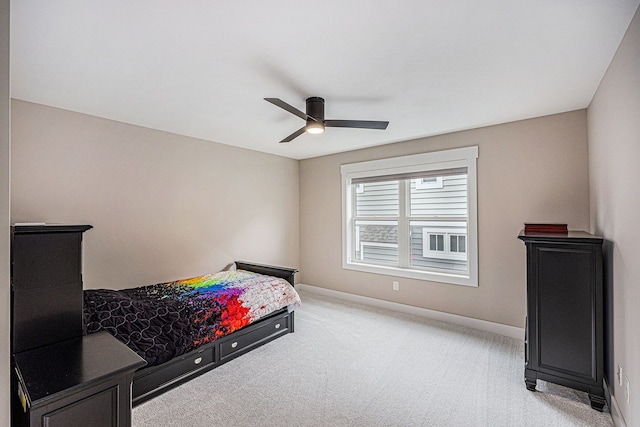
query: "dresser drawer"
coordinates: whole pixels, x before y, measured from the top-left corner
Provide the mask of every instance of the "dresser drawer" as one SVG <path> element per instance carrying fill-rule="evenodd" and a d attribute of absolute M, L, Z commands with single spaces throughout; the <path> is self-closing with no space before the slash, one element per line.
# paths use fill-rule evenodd
<path fill-rule="evenodd" d="M 233 336 L 220 342 L 220 360 L 224 361 L 260 345 L 286 333 L 290 332 L 289 315 L 286 313 L 264 324 L 256 328 L 250 328 L 246 333 L 240 333 L 236 332 Z"/>
<path fill-rule="evenodd" d="M 204 368 L 204 367 L 213 363 L 215 359 L 214 355 L 215 347 L 210 347 L 196 353 L 190 353 L 172 361 L 167 364 L 161 365 L 163 369 L 151 370 L 140 377 L 134 377 L 133 388 L 133 395 L 137 397 L 156 389 L 164 384 L 169 384 L 179 380 L 184 376 Z"/>

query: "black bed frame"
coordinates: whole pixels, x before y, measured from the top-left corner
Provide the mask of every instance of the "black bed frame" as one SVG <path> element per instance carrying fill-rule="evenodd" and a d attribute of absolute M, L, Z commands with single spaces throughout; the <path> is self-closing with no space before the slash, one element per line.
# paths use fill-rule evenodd
<path fill-rule="evenodd" d="M 284 308 L 235 332 L 190 352 L 173 359 L 160 365 L 143 368 L 135 372 L 132 389 L 132 400 L 134 406 L 148 400 L 185 382 L 281 336 L 294 332 L 294 312 L 289 312 Z M 235 268 L 282 278 L 294 285 L 294 275 L 299 270 L 237 261 Z"/>
<path fill-rule="evenodd" d="M 18 225 L 11 228 L 11 355 L 82 337 L 83 327 L 83 317 L 82 246 L 82 234 L 93 227 L 89 225 Z M 284 308 L 241 329 L 193 351 L 156 366 L 142 368 L 135 372 L 132 387 L 133 405 L 138 404 L 227 362 L 272 340 L 294 331 L 294 313 Z M 282 278 L 294 286 L 294 275 L 299 270 L 238 261 L 235 268 Z M 16 376 L 12 375 L 12 390 L 17 390 Z"/>

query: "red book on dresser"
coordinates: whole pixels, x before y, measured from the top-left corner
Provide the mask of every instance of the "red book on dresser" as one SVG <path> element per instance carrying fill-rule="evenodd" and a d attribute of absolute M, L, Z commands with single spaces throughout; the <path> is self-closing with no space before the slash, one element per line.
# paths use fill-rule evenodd
<path fill-rule="evenodd" d="M 543 223 L 545 224 L 537 223 L 525 223 L 525 233 L 551 233 L 568 234 L 567 224 L 553 224 Z"/>

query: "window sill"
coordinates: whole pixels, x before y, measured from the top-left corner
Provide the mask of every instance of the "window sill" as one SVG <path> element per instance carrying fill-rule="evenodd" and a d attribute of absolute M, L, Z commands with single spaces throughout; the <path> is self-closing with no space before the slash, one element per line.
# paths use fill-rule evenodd
<path fill-rule="evenodd" d="M 386 275 L 435 282 L 473 287 L 478 287 L 477 278 L 473 278 L 468 275 L 462 274 L 443 273 L 430 271 L 408 269 L 390 266 L 382 266 L 350 262 L 343 262 L 343 269 L 365 272 L 369 273 Z"/>

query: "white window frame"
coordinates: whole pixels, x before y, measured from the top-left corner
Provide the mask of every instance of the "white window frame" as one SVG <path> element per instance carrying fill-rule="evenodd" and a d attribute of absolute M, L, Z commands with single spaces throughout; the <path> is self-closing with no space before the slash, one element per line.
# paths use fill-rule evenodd
<path fill-rule="evenodd" d="M 342 265 L 344 269 L 459 285 L 478 287 L 478 241 L 477 218 L 477 169 L 478 147 L 473 146 L 435 152 L 341 165 L 342 186 Z M 380 176 L 455 168 L 467 167 L 467 205 L 468 209 L 466 241 L 467 272 L 447 272 L 432 270 L 412 269 L 408 265 L 390 266 L 367 264 L 353 258 L 354 231 L 352 214 L 355 202 L 352 197 L 351 180 L 357 178 Z M 400 239 L 404 233 L 399 228 L 398 239 L 400 255 L 409 249 L 403 249 L 406 239 Z M 400 203 L 407 203 L 402 197 Z M 409 235 L 408 227 L 405 234 Z"/>

